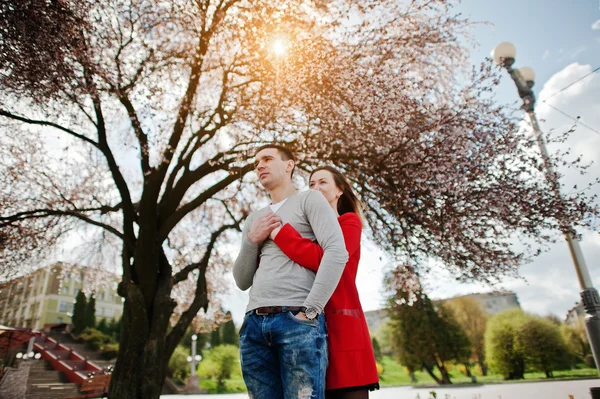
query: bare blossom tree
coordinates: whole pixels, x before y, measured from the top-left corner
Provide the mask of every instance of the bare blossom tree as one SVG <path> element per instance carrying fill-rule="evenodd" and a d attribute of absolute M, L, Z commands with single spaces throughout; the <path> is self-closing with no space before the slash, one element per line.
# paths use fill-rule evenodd
<path fill-rule="evenodd" d="M 83 1 L 9 0 L 0 4 L 0 59 L 2 175 L 0 221 L 4 250 L 1 265 L 18 264 L 21 241 L 35 251 L 59 242 L 66 232 L 86 228 L 100 232 L 104 244 L 118 248 L 122 277 L 117 293 L 125 299 L 120 350 L 110 388 L 110 397 L 158 399 L 170 357 L 185 331 L 219 288 L 218 280 L 231 262 L 226 249 L 253 203 L 263 196 L 252 173 L 251 153 L 258 145 L 276 140 L 293 148 L 300 156 L 299 168 L 307 170 L 324 163 L 335 163 L 353 183 L 367 206 L 367 218 L 375 241 L 415 271 L 431 257 L 442 262 L 460 278 L 486 280 L 514 270 L 528 252 L 513 249 L 507 241 L 517 233 L 544 240 L 542 233 L 572 220 L 584 224 L 587 216 L 597 213 L 583 191 L 559 203 L 544 180 L 533 137 L 518 129 L 489 95 L 497 81 L 489 63 L 471 71 L 466 66 L 469 22 L 452 15 L 452 1 L 335 1 L 231 0 L 157 1 L 117 0 Z"/>

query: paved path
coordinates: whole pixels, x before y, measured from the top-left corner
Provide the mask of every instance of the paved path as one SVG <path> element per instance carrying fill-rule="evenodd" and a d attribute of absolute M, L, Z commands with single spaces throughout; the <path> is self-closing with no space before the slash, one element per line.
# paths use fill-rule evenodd
<path fill-rule="evenodd" d="M 446 388 L 421 388 L 417 389 L 410 387 L 387 388 L 371 393 L 370 399 L 427 399 L 434 398 L 429 393 L 434 390 L 438 399 L 529 399 L 533 398 L 546 399 L 570 399 L 569 395 L 573 395 L 573 399 L 591 399 L 589 391 L 590 387 L 600 387 L 600 379 L 591 379 L 589 380 L 555 381 L 547 382 L 529 382 L 468 386 L 461 386 Z M 248 399 L 248 394 L 225 394 L 223 395 L 163 395 L 160 399 Z"/>

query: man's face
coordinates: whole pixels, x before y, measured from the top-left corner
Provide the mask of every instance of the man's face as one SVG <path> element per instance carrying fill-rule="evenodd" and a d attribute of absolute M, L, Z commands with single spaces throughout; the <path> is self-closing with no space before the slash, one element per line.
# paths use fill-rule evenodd
<path fill-rule="evenodd" d="M 283 160 L 279 151 L 275 148 L 267 148 L 258 152 L 255 158 L 254 167 L 260 182 L 266 190 L 271 190 L 275 188 L 287 179 L 290 179 L 290 174 L 295 162 L 291 160 Z"/>

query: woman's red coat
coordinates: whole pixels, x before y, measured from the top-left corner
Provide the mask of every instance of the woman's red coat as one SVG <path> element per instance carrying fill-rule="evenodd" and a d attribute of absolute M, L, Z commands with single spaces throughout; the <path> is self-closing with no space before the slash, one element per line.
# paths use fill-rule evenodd
<path fill-rule="evenodd" d="M 325 308 L 325 316 L 327 324 L 329 341 L 329 364 L 327 372 L 327 389 L 335 389 L 370 385 L 378 382 L 378 375 L 370 336 L 365 317 L 360 302 L 356 284 L 357 269 L 360 257 L 360 246 L 362 227 L 361 221 L 357 214 L 350 212 L 340 216 L 338 220 L 342 229 L 349 258 L 339 283 Z M 276 236 L 274 241 L 287 256 L 300 265 L 316 272 L 319 266 L 324 251 L 317 243 L 302 237 L 290 224 L 285 224 Z"/>

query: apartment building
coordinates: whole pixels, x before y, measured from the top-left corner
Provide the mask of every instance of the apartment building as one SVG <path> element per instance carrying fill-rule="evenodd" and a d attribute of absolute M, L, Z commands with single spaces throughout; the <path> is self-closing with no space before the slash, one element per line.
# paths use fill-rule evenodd
<path fill-rule="evenodd" d="M 566 324 L 572 326 L 578 326 L 583 325 L 583 319 L 585 318 L 586 314 L 585 308 L 581 302 L 577 302 L 574 307 L 568 310 L 565 321 Z"/>
<path fill-rule="evenodd" d="M 122 311 L 122 299 L 117 295 L 116 290 L 119 276 L 103 271 L 59 263 L 39 269 L 26 275 L 0 284 L 0 325 L 15 327 L 39 329 L 49 326 L 64 323 L 70 323 L 76 296 L 82 288 L 88 297 L 93 290 L 95 300 L 96 318 L 98 322 L 103 318 L 109 320 L 121 318 Z M 86 277 L 92 276 L 102 284 L 86 284 Z"/>

